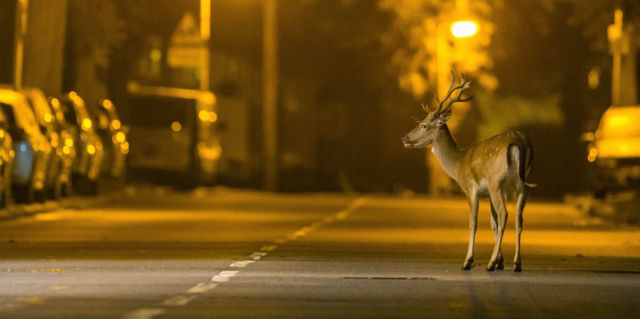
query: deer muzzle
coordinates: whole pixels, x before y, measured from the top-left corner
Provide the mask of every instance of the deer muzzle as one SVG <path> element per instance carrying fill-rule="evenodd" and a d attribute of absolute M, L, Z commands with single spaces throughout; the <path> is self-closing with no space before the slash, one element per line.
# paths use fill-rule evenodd
<path fill-rule="evenodd" d="M 406 135 L 402 137 L 401 140 L 403 143 L 404 147 L 406 147 L 408 148 L 413 146 L 415 144 L 409 140 L 411 139 Z"/>

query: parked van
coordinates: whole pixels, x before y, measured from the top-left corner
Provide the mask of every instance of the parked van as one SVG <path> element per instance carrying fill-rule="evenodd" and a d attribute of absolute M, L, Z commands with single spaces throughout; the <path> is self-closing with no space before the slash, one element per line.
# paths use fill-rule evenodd
<path fill-rule="evenodd" d="M 135 169 L 160 170 L 178 172 L 184 177 L 184 181 L 194 184 L 212 181 L 218 172 L 218 166 L 221 152 L 218 115 L 216 111 L 216 98 L 212 92 L 177 88 L 155 87 L 147 87 L 129 83 L 128 88 L 128 96 L 126 100 L 130 130 L 131 149 L 128 162 L 129 167 Z"/>

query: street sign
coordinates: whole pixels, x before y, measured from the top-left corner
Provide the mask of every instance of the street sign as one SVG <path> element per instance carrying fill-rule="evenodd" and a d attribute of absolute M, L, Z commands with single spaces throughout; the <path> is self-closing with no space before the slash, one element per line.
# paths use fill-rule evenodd
<path fill-rule="evenodd" d="M 201 67 L 206 56 L 206 48 L 205 43 L 201 40 L 200 29 L 193 15 L 190 13 L 186 13 L 182 18 L 176 29 L 173 33 L 170 40 L 170 45 L 168 49 L 167 61 L 170 67 Z"/>

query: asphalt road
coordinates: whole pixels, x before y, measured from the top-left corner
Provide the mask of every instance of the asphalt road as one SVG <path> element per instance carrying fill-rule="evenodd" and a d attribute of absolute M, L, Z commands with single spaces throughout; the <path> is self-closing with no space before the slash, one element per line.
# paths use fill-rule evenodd
<path fill-rule="evenodd" d="M 503 245 L 505 271 L 486 272 L 493 242 L 487 202 L 481 203 L 474 269 L 461 271 L 468 238 L 468 210 L 464 200 L 315 194 L 309 195 L 280 195 L 219 189 L 199 189 L 185 194 L 158 187 L 129 187 L 126 192 L 90 200 L 72 201 L 72 207 L 26 217 L 0 221 L 0 318 L 414 318 L 640 318 L 640 232 L 638 227 L 613 225 L 599 219 L 586 218 L 564 204 L 531 201 L 525 210 L 522 253 L 523 273 L 511 272 L 515 238 L 512 214 Z"/>

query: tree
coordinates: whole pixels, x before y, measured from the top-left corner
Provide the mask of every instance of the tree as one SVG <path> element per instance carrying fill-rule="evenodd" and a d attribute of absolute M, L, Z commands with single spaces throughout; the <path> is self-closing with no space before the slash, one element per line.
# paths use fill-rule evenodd
<path fill-rule="evenodd" d="M 453 67 L 459 72 L 472 73 L 481 87 L 491 90 L 495 89 L 497 85 L 496 79 L 491 73 L 493 62 L 487 51 L 490 44 L 493 31 L 493 24 L 487 19 L 491 13 L 490 2 L 486 0 L 476 1 L 449 0 L 447 1 L 429 0 L 379 0 L 379 7 L 383 10 L 392 12 L 394 17 L 393 27 L 384 37 L 384 43 L 395 49 L 392 61 L 398 75 L 398 83 L 405 90 L 409 92 L 417 99 L 423 100 L 426 94 L 435 92 L 436 79 L 438 66 L 442 67 L 442 61 L 437 61 L 438 57 L 438 46 L 444 43 L 447 54 L 440 56 L 441 60 L 448 58 L 446 69 Z M 478 26 L 479 32 L 474 36 L 462 39 L 456 39 L 450 36 L 448 28 L 455 20 L 473 20 Z M 438 44 L 439 38 L 444 36 L 446 40 Z"/>
<path fill-rule="evenodd" d="M 426 97 L 434 93 L 444 94 L 449 81 L 448 74 L 451 69 L 471 75 L 480 86 L 491 91 L 497 87 L 497 81 L 491 72 L 493 62 L 487 51 L 493 31 L 493 25 L 488 18 L 491 13 L 490 3 L 486 0 L 477 1 L 459 0 L 440 1 L 434 0 L 379 0 L 379 8 L 392 12 L 394 17 L 393 29 L 385 36 L 385 42 L 395 49 L 392 61 L 398 75 L 398 83 L 401 88 L 410 93 L 415 99 L 425 101 Z M 432 155 L 427 151 L 426 163 L 429 168 L 429 185 L 431 193 L 449 193 L 453 191 L 454 185 Z M 469 103 L 457 105 L 456 116 L 448 123 L 458 138 L 462 136 L 462 140 L 473 140 L 470 136 L 457 130 L 469 111 Z M 450 29 L 456 21 L 472 20 L 478 31 L 472 36 L 458 38 L 451 35 Z M 426 99 L 427 105 L 432 101 Z"/>
<path fill-rule="evenodd" d="M 70 0 L 68 4 L 67 31 L 67 42 L 65 50 L 65 73 L 63 87 L 64 91 L 75 90 L 87 101 L 87 105 L 92 106 L 100 99 L 108 95 L 106 87 L 109 58 L 113 48 L 123 40 L 123 24 L 117 14 L 113 1 L 105 0 L 86 1 L 80 0 Z"/>

